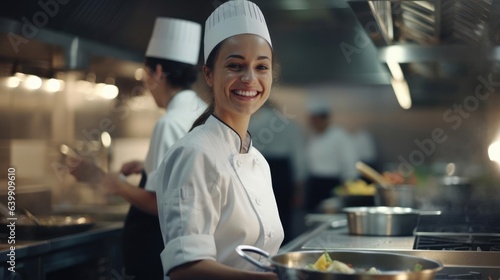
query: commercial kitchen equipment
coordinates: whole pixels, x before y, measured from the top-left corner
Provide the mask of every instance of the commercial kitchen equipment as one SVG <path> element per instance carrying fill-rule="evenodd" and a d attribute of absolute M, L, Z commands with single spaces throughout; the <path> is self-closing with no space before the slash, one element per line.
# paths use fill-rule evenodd
<path fill-rule="evenodd" d="M 420 216 L 413 236 L 358 236 L 349 234 L 347 226 L 347 217 L 343 214 L 326 215 L 330 218 L 318 224 L 281 248 L 280 253 L 301 250 L 364 250 L 399 253 L 437 260 L 443 264 L 443 269 L 436 274 L 435 279 L 500 279 L 500 213 L 496 212 L 494 202 L 492 204 L 484 205 L 469 206 L 462 211 L 444 212 L 440 215 L 424 215 Z"/>

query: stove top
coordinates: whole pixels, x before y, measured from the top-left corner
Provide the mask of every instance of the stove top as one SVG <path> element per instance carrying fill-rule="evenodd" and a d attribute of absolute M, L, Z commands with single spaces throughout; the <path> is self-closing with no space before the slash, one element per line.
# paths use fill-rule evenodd
<path fill-rule="evenodd" d="M 380 250 L 386 252 L 404 254 L 438 260 L 443 264 L 444 268 L 435 275 L 435 280 L 456 279 L 466 279 L 473 280 L 477 279 L 494 280 L 500 280 L 500 250 L 500 231 L 495 228 L 497 223 L 500 224 L 500 214 L 490 215 L 475 213 L 433 216 L 421 215 L 416 235 L 392 237 L 378 236 L 364 236 L 350 235 L 347 226 L 333 226 L 312 232 L 310 236 L 304 236 L 301 241 L 300 249 L 305 250 L 345 249 L 362 250 Z M 346 219 L 344 215 L 339 215 L 338 219 Z"/>
<path fill-rule="evenodd" d="M 415 238 L 414 249 L 421 250 L 444 250 L 467 251 L 498 251 L 500 254 L 500 236 L 477 235 L 459 236 L 454 235 L 452 236 L 434 236 L 420 235 Z"/>
<path fill-rule="evenodd" d="M 415 232 L 416 235 L 485 235 L 500 236 L 500 214 L 494 213 L 473 213 L 450 214 L 432 215 L 421 215 L 417 226 Z"/>

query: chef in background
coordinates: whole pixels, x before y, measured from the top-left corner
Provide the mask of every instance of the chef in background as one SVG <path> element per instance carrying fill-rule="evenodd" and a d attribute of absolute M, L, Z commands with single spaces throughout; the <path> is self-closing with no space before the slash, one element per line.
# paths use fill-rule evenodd
<path fill-rule="evenodd" d="M 306 154 L 306 160 L 308 171 L 308 175 L 305 198 L 305 210 L 309 212 L 316 212 L 322 200 L 326 199 L 333 196 L 333 189 L 347 181 L 356 179 L 359 175 L 354 165 L 358 159 L 357 153 L 351 137 L 346 130 L 338 125 L 332 124 L 333 117 L 331 109 L 327 101 L 315 98 L 310 100 L 308 107 L 308 118 L 310 130 L 310 134 L 307 141 Z"/>
<path fill-rule="evenodd" d="M 197 66 L 201 40 L 201 24 L 185 20 L 172 18 L 157 18 L 153 30 L 146 53 L 143 82 L 146 89 L 150 91 L 158 107 L 166 109 L 164 115 L 157 121 L 151 138 L 148 152 L 145 161 L 133 161 L 125 163 L 120 169 L 121 174 L 115 173 L 104 174 L 99 184 L 107 194 L 119 195 L 132 204 L 131 205 L 125 221 L 123 233 L 123 254 L 126 276 L 138 280 L 143 279 L 147 280 L 164 279 L 162 264 L 160 258 L 160 254 L 164 247 L 159 225 L 155 186 L 147 179 L 158 166 L 169 148 L 179 139 L 187 134 L 193 123 L 206 109 L 207 105 L 191 88 L 198 76 Z M 143 174 L 138 188 L 126 181 L 124 177 L 132 174 Z M 71 173 L 76 177 L 92 164 L 87 162 L 83 162 Z"/>
<path fill-rule="evenodd" d="M 303 186 L 305 178 L 305 157 L 304 153 L 305 145 L 305 135 L 300 126 L 292 119 L 286 118 L 277 105 L 268 100 L 256 113 L 252 115 L 249 127 L 249 131 L 253 137 L 254 146 L 263 154 L 270 166 L 274 193 L 278 207 L 280 218 L 285 232 L 284 245 L 293 238 L 293 226 L 292 215 L 297 207 L 301 206 L 302 198 Z"/>

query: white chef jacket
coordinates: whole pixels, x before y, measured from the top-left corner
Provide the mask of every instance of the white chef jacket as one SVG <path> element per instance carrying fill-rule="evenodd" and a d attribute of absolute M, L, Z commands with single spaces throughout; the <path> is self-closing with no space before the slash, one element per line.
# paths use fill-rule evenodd
<path fill-rule="evenodd" d="M 172 99 L 169 103 L 163 116 L 157 122 L 154 128 L 144 166 L 148 178 L 154 170 L 158 167 L 167 151 L 177 140 L 186 135 L 194 122 L 207 108 L 207 104 L 192 90 L 183 90 L 174 95 Z M 144 189 L 154 192 L 156 188 L 153 184 L 147 181 Z"/>
<path fill-rule="evenodd" d="M 165 244 L 161 257 L 165 274 L 176 266 L 189 262 L 204 259 L 210 259 L 235 268 L 254 271 L 258 269 L 236 254 L 235 249 L 238 245 L 253 245 L 266 251 L 272 255 L 276 254 L 284 238 L 283 230 L 279 217 L 275 198 L 273 193 L 269 166 L 263 156 L 251 144 L 251 139 L 248 133 L 246 143 L 242 143 L 241 139 L 237 133 L 224 123 L 214 116 L 210 116 L 204 125 L 199 126 L 171 147 L 154 175 L 153 179 L 158 186 L 157 193 L 160 226 Z M 248 153 L 239 153 L 241 145 L 248 148 Z"/>
<path fill-rule="evenodd" d="M 349 134 L 342 127 L 331 126 L 322 134 L 312 136 L 308 144 L 306 151 L 306 155 L 308 164 L 309 172 L 310 176 L 327 177 L 336 177 L 342 180 L 352 180 L 359 176 L 358 175 L 355 166 L 358 156 L 355 147 Z"/>

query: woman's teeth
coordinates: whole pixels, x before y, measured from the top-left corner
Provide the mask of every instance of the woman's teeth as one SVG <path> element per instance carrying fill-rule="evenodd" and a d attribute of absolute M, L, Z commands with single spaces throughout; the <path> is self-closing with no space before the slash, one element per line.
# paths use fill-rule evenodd
<path fill-rule="evenodd" d="M 248 97 L 253 97 L 257 95 L 259 93 L 256 91 L 246 91 L 238 90 L 234 90 L 233 92 L 238 95 Z"/>

